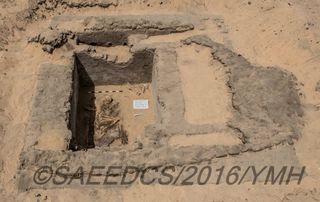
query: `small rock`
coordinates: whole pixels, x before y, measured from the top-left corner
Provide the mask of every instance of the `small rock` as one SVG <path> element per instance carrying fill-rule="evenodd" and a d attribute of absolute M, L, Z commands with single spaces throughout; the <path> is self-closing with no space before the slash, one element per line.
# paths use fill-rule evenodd
<path fill-rule="evenodd" d="M 39 42 L 40 38 L 40 34 L 37 35 L 33 37 L 31 37 L 28 39 L 28 43 L 34 42 L 38 43 L 36 42 Z"/>
<path fill-rule="evenodd" d="M 70 39 L 75 39 L 76 35 L 73 33 L 71 34 L 70 35 Z"/>
<path fill-rule="evenodd" d="M 43 45 L 42 50 L 51 54 L 53 53 L 54 47 L 53 47 L 50 45 Z"/>
<path fill-rule="evenodd" d="M 220 158 L 225 157 L 229 154 L 228 153 L 226 149 L 226 147 L 220 146 L 216 148 L 215 151 L 216 155 L 215 153 L 216 158 Z"/>
<path fill-rule="evenodd" d="M 87 51 L 92 53 L 96 53 L 96 48 L 93 46 L 89 46 L 87 50 Z"/>
<path fill-rule="evenodd" d="M 264 144 L 260 143 L 261 144 L 256 144 L 252 145 L 252 148 L 251 148 L 253 152 L 256 152 L 264 150 L 266 146 Z"/>
<path fill-rule="evenodd" d="M 118 57 L 119 56 L 113 55 L 108 55 L 107 62 L 114 63 L 117 61 Z"/>
<path fill-rule="evenodd" d="M 39 43 L 43 45 L 47 44 L 52 46 L 52 47 L 56 48 L 60 47 L 65 44 L 68 40 L 67 35 L 68 37 L 68 33 L 61 32 L 52 30 L 48 30 L 48 31 L 42 33 L 38 36 L 34 37 L 34 40 L 38 40 Z"/>
<path fill-rule="evenodd" d="M 236 145 L 234 146 L 233 146 L 229 148 L 228 149 L 228 154 L 231 155 L 237 155 L 241 153 L 239 152 L 241 152 L 239 147 Z"/>
<path fill-rule="evenodd" d="M 57 7 L 58 3 L 58 1 L 51 0 L 47 0 L 45 3 L 45 8 L 49 10 L 52 10 Z"/>
<path fill-rule="evenodd" d="M 292 139 L 290 138 L 288 138 L 287 142 L 289 145 L 293 145 L 294 143 Z"/>
<path fill-rule="evenodd" d="M 143 144 L 141 142 L 137 141 L 135 142 L 134 143 L 134 148 L 136 149 L 140 149 L 138 150 L 143 149 Z"/>

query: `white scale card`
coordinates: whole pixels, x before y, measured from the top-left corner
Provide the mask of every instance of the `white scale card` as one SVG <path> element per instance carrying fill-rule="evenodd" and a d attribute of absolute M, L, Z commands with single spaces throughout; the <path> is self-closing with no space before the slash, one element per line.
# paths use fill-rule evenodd
<path fill-rule="evenodd" d="M 139 100 L 133 100 L 133 108 L 136 109 L 147 109 L 149 108 L 148 101 L 149 100 L 143 99 Z"/>

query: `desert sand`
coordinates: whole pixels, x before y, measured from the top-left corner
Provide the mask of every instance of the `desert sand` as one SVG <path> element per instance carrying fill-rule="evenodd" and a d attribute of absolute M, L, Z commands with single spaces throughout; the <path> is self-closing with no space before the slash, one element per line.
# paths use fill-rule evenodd
<path fill-rule="evenodd" d="M 274 0 L 254 1 L 232 0 L 169 0 L 135 0 L 131 1 L 119 0 L 117 4 L 104 5 L 101 1 L 88 1 L 99 3 L 70 5 L 64 1 L 46 0 L 36 8 L 32 5 L 41 1 L 0 0 L 0 201 L 150 201 L 212 201 L 216 202 L 241 201 L 304 201 L 320 201 L 320 123 L 320 90 L 316 91 L 320 76 L 320 2 L 316 0 L 294 0 L 286 1 Z M 304 114 L 302 131 L 298 140 L 294 140 L 293 148 L 296 156 L 301 165 L 306 166 L 307 175 L 299 186 L 294 182 L 288 185 L 266 185 L 259 183 L 253 185 L 249 181 L 240 185 L 214 184 L 183 186 L 143 185 L 138 183 L 128 187 L 69 187 L 54 189 L 33 189 L 22 191 L 18 189 L 19 179 L 20 155 L 24 148 L 40 66 L 43 63 L 65 64 L 68 60 L 67 52 L 76 48 L 76 44 L 69 42 L 55 49 L 52 54 L 43 51 L 40 43 L 27 43 L 30 38 L 47 29 L 53 17 L 62 15 L 87 16 L 156 15 L 170 15 L 213 16 L 214 22 L 204 22 L 200 28 L 192 31 L 158 36 L 151 36 L 141 41 L 145 44 L 180 41 L 194 35 L 205 34 L 234 52 L 240 54 L 253 65 L 267 67 L 278 67 L 293 74 L 297 79 L 299 96 Z M 193 44 L 189 45 L 181 44 L 177 51 L 177 58 L 185 107 L 184 119 L 191 124 L 205 124 L 213 122 L 223 126 L 232 115 L 232 108 L 230 99 L 231 93 L 225 84 L 226 78 L 221 69 L 223 65 L 211 60 L 209 48 Z M 121 101 L 125 113 L 122 117 L 125 125 L 132 134 L 140 134 L 144 126 L 157 121 L 152 110 L 131 119 L 136 112 L 131 109 L 130 97 L 115 97 Z M 210 138 L 203 138 L 201 134 L 185 139 L 182 133 L 169 141 L 173 146 L 179 143 L 183 146 L 193 144 L 207 145 L 212 137 L 212 144 L 233 145 L 242 143 L 233 135 L 229 135 L 229 131 L 215 131 Z M 67 147 L 59 136 L 60 131 L 53 131 L 49 138 L 39 139 L 38 149 L 58 150 Z M 115 54 L 119 63 L 130 60 L 126 49 L 118 48 L 113 49 L 107 48 L 96 49 L 100 52 Z M 149 98 L 153 103 L 151 90 L 136 98 Z M 140 136 L 129 136 L 129 143 Z M 128 90 L 127 85 L 115 88 Z M 78 29 L 77 24 L 66 25 Z M 110 86 L 100 90 L 113 90 Z M 216 113 L 206 114 L 207 109 Z"/>

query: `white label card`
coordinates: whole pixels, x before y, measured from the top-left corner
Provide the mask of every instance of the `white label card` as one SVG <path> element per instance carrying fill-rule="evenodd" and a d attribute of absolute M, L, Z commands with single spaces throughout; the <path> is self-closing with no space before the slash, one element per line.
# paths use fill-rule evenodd
<path fill-rule="evenodd" d="M 147 109 L 149 108 L 148 101 L 149 100 L 133 100 L 133 108 L 136 109 Z"/>

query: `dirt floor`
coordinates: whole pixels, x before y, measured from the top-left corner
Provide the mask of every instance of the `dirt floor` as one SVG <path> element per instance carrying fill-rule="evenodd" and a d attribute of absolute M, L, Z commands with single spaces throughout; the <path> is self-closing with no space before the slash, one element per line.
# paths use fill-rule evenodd
<path fill-rule="evenodd" d="M 0 0 L 0 197 L 0 201 L 210 201 L 218 202 L 237 201 L 278 201 L 311 202 L 320 200 L 320 159 L 318 155 L 320 151 L 320 93 L 318 89 L 320 78 L 320 0 L 290 0 L 286 1 L 276 0 L 253 1 L 233 0 L 150 0 L 88 1 L 48 0 L 42 1 Z M 27 42 L 34 35 L 47 29 L 52 18 L 63 14 L 78 16 L 119 15 L 170 15 L 175 14 L 199 16 L 206 15 L 215 16 L 213 22 L 203 22 L 203 28 L 183 33 L 176 33 L 160 36 L 153 36 L 142 40 L 144 44 L 153 43 L 176 42 L 198 34 L 205 34 L 215 41 L 247 59 L 253 65 L 267 67 L 279 67 L 295 76 L 299 84 L 299 95 L 304 113 L 301 137 L 293 144 L 294 151 L 300 164 L 305 166 L 308 174 L 299 186 L 294 183 L 287 185 L 266 185 L 259 183 L 252 185 L 251 181 L 239 185 L 213 184 L 186 186 L 143 185 L 138 183 L 128 187 L 81 187 L 50 189 L 32 189 L 25 191 L 18 190 L 19 181 L 20 155 L 25 145 L 25 139 L 39 72 L 40 65 L 44 63 L 65 64 L 70 59 L 65 53 L 74 49 L 76 45 L 70 42 L 58 47 L 50 54 L 42 50 L 42 44 Z M 191 124 L 205 124 L 213 122 L 223 126 L 232 115 L 232 110 L 230 97 L 232 93 L 225 84 L 226 76 L 221 69 L 223 65 L 210 59 L 210 51 L 208 47 L 181 44 L 177 51 L 177 61 L 185 107 L 184 112 L 185 120 Z M 95 90 L 121 90 L 130 92 L 128 97 L 116 94 L 113 99 L 120 103 L 120 119 L 128 133 L 129 144 L 140 138 L 145 126 L 156 122 L 153 93 L 150 85 L 144 93 L 137 95 L 139 86 L 129 85 L 99 87 Z M 182 146 L 193 145 L 236 145 L 241 143 L 241 139 L 224 130 L 212 133 L 187 136 L 180 134 L 169 139 L 169 144 Z M 49 138 L 40 137 L 37 148 L 56 151 L 67 147 L 66 142 L 60 138 L 61 131 L 50 131 Z M 108 54 L 110 60 L 121 63 L 130 60 L 131 56 L 127 54 L 128 50 L 122 47 L 115 50 L 104 48 L 97 50 Z M 136 111 L 131 108 L 131 99 L 149 99 L 151 109 L 146 111 Z M 97 100 L 104 98 L 104 94 L 98 94 Z M 254 159 L 247 160 L 254 165 Z M 208 114 L 208 110 L 216 112 Z M 118 141 L 115 145 L 122 145 Z"/>
<path fill-rule="evenodd" d="M 153 99 L 150 84 L 141 84 L 129 85 L 131 84 L 123 85 L 95 86 L 95 91 L 114 91 L 118 90 L 123 92 L 117 93 L 100 93 L 96 94 L 96 106 L 99 106 L 102 101 L 106 97 L 110 97 L 119 104 L 119 122 L 124 128 L 127 134 L 128 138 L 128 144 L 132 144 L 136 139 L 139 139 L 144 130 L 145 127 L 155 122 L 155 118 L 153 106 Z M 148 109 L 133 109 L 132 104 L 133 106 L 132 100 L 136 100 L 138 99 L 146 99 L 149 101 L 149 105 Z M 98 111 L 95 113 L 99 113 Z"/>

